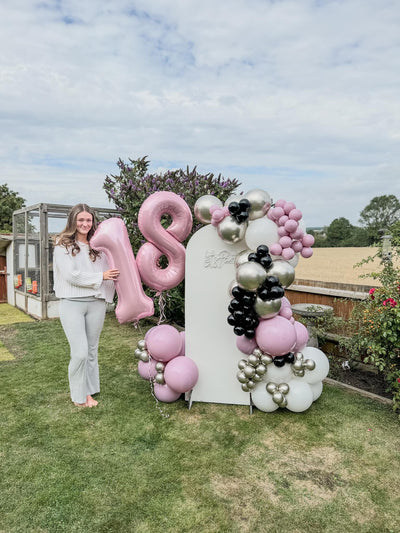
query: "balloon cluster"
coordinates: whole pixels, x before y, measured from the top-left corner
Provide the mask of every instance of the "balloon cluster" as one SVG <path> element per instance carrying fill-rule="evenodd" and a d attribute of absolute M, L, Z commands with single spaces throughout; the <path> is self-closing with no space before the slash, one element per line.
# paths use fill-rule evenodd
<path fill-rule="evenodd" d="M 271 412 L 281 406 L 297 413 L 306 410 L 321 393 L 323 380 L 329 372 L 329 361 L 322 351 L 307 346 L 309 335 L 306 327 L 294 319 L 290 303 L 283 292 L 295 279 L 295 268 L 300 254 L 305 258 L 311 257 L 314 238 L 307 234 L 301 220 L 302 214 L 291 201 L 279 200 L 271 207 L 271 199 L 265 191 L 257 189 L 247 192 L 244 196 L 228 199 L 225 205 L 210 195 L 199 199 L 195 206 L 195 216 L 203 223 L 212 223 L 221 239 L 228 243 L 245 242 L 244 249 L 235 256 L 235 280 L 231 283 L 228 321 L 237 337 L 236 345 L 248 358 L 239 360 L 237 378 L 243 391 L 251 393 L 251 399 L 254 405 L 261 410 Z"/>
<path fill-rule="evenodd" d="M 247 221 L 249 217 L 249 214 L 251 206 L 250 202 L 247 198 L 243 198 L 238 202 L 234 201 L 228 204 L 228 209 L 230 214 L 239 224 Z"/>
<path fill-rule="evenodd" d="M 271 253 L 275 256 L 281 256 L 284 260 L 289 260 L 293 259 L 296 253 L 300 253 L 304 258 L 308 258 L 312 256 L 313 252 L 311 248 L 315 241 L 313 236 L 306 233 L 299 223 L 302 218 L 302 212 L 296 208 L 295 204 L 281 199 L 276 202 L 274 206 L 267 212 L 267 217 L 278 225 L 277 232 L 279 236 L 279 241 L 271 245 Z"/>
<path fill-rule="evenodd" d="M 152 328 L 146 333 L 145 338 L 138 341 L 134 354 L 139 359 L 138 366 L 139 375 L 144 379 L 151 381 L 154 390 L 154 394 L 157 399 L 164 402 L 172 402 L 178 399 L 182 393 L 188 392 L 194 387 L 198 379 L 198 368 L 194 361 L 185 355 L 185 346 L 184 331 L 180 332 L 170 325 L 159 325 Z"/>

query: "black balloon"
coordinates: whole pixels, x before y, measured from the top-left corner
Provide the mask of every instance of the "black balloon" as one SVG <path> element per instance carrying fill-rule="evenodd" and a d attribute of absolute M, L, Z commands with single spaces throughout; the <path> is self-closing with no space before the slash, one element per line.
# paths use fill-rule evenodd
<path fill-rule="evenodd" d="M 252 261 L 259 262 L 259 258 L 257 254 L 255 253 L 250 253 L 248 256 L 248 261 Z"/>
<path fill-rule="evenodd" d="M 275 366 L 279 367 L 283 367 L 285 364 L 285 357 L 283 356 L 277 356 L 273 358 L 273 362 Z"/>
<path fill-rule="evenodd" d="M 235 326 L 233 331 L 237 336 L 241 336 L 245 334 L 245 329 L 243 327 L 239 326 Z"/>
<path fill-rule="evenodd" d="M 284 357 L 286 362 L 291 364 L 294 363 L 295 357 L 293 352 L 286 353 Z"/>
<path fill-rule="evenodd" d="M 259 245 L 257 248 L 256 252 L 259 257 L 262 257 L 267 255 L 268 253 L 269 255 L 269 249 L 267 245 Z"/>
<path fill-rule="evenodd" d="M 238 202 L 231 202 L 228 207 L 228 209 L 231 215 L 234 215 L 241 211 L 241 208 Z"/>
<path fill-rule="evenodd" d="M 267 255 L 259 258 L 259 263 L 267 270 L 269 269 L 272 263 L 272 258 L 268 255 Z"/>
<path fill-rule="evenodd" d="M 233 315 L 232 314 L 227 317 L 227 321 L 231 326 L 235 326 L 236 325 L 236 321 Z"/>
<path fill-rule="evenodd" d="M 248 219 L 249 215 L 246 211 L 240 211 L 239 213 L 235 215 L 235 218 L 238 223 L 240 223 L 244 222 Z"/>
<path fill-rule="evenodd" d="M 246 338 L 253 338 L 255 335 L 255 330 L 253 329 L 247 329 L 244 334 Z"/>
<path fill-rule="evenodd" d="M 264 287 L 264 288 L 259 289 L 257 293 L 261 300 L 265 301 L 269 299 L 271 299 L 269 294 L 270 292 L 270 290 L 269 289 Z"/>
<path fill-rule="evenodd" d="M 239 203 L 240 207 L 244 210 L 249 211 L 249 210 L 251 206 L 249 199 L 244 198 L 239 201 Z"/>
<path fill-rule="evenodd" d="M 284 295 L 284 290 L 282 287 L 278 286 L 272 286 L 270 290 L 270 297 L 271 299 L 275 299 L 282 298 Z"/>

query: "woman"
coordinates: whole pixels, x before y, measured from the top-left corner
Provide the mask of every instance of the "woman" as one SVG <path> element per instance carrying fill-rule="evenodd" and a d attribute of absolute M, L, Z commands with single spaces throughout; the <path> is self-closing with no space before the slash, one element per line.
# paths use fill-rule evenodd
<path fill-rule="evenodd" d="M 98 361 L 98 344 L 104 321 L 107 302 L 112 302 L 114 294 L 114 280 L 118 279 L 119 272 L 116 268 L 110 270 L 105 255 L 91 248 L 89 242 L 96 229 L 97 225 L 94 211 L 87 204 L 77 204 L 70 211 L 65 229 L 56 237 L 53 257 L 54 285 L 55 294 L 60 299 L 59 310 L 61 322 L 70 346 L 70 361 L 68 370 L 71 398 L 75 405 L 83 407 L 95 407 L 98 403 L 92 396 L 100 391 Z"/>

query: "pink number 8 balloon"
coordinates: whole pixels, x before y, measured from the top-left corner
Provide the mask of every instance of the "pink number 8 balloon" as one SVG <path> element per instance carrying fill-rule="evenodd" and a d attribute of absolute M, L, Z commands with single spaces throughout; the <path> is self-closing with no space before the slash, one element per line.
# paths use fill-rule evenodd
<path fill-rule="evenodd" d="M 90 241 L 90 245 L 95 249 L 104 252 L 107 257 L 110 269 L 117 268 L 120 272 L 118 279 L 115 282 L 115 286 L 118 296 L 118 302 L 115 313 L 119 322 L 123 323 L 140 320 L 140 319 L 154 314 L 154 309 L 153 300 L 144 293 L 137 265 L 132 250 L 125 224 L 120 218 L 110 218 L 100 223 L 95 233 Z"/>
<path fill-rule="evenodd" d="M 138 217 L 139 229 L 148 242 L 142 245 L 137 254 L 137 264 L 143 282 L 148 286 L 159 291 L 167 290 L 177 286 L 184 279 L 185 271 L 185 248 L 181 243 L 190 233 L 192 226 L 192 215 L 189 207 L 183 199 L 174 193 L 166 191 L 161 191 L 153 194 L 144 201 L 140 209 Z M 161 225 L 161 217 L 166 214 L 172 217 L 172 224 L 166 229 Z M 167 258 L 169 265 L 165 268 L 161 268 L 159 261 L 164 254 Z"/>

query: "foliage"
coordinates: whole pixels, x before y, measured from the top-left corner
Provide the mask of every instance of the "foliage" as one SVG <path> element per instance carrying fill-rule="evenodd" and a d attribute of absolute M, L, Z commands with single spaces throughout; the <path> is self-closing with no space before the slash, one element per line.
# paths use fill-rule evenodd
<path fill-rule="evenodd" d="M 148 169 L 150 163 L 145 156 L 136 160 L 129 159 L 128 165 L 120 159 L 117 163 L 120 170 L 119 175 L 111 175 L 106 177 L 103 187 L 108 195 L 109 200 L 113 202 L 116 208 L 121 214 L 127 228 L 134 253 L 140 248 L 144 241 L 138 226 L 138 212 L 145 199 L 153 193 L 159 191 L 170 191 L 175 193 L 185 200 L 191 209 L 194 223 L 191 233 L 184 244 L 186 244 L 195 231 L 202 226 L 194 220 L 193 206 L 199 197 L 209 194 L 216 196 L 223 202 L 241 185 L 236 179 L 225 179 L 220 174 L 217 178 L 211 173 L 204 175 L 198 173 L 196 167 L 190 170 L 177 169 L 158 174 L 149 174 Z M 176 288 L 168 291 L 164 310 L 166 318 L 182 325 L 184 324 L 184 282 Z M 166 226 L 170 224 L 167 218 L 162 222 Z M 146 292 L 154 296 L 154 292 L 147 289 Z"/>
<path fill-rule="evenodd" d="M 343 531 L 357 533 L 398 531 L 399 494 L 395 487 L 400 485 L 399 454 L 400 424 L 387 406 L 326 384 L 320 398 L 304 413 L 292 413 L 284 409 L 268 414 L 243 406 L 194 402 L 190 410 L 184 400 L 158 405 L 169 418 L 162 416 L 151 393 L 149 383 L 139 377 L 132 349 L 150 326 L 140 323 L 141 331 L 128 324 L 120 325 L 110 313 L 106 319 L 99 347 L 101 390 L 98 408 L 76 409 L 69 398 L 67 371 L 69 355 L 68 344 L 58 319 L 0 326 L 0 339 L 15 356 L 15 361 L 1 363 L 0 382 L 1 454 L 0 473 L 0 530 L 6 532 L 76 533 L 85 532 L 190 533 L 225 533 L 282 531 L 304 533 Z"/>
<path fill-rule="evenodd" d="M 369 243 L 371 245 L 379 241 L 382 231 L 387 231 L 395 223 L 400 220 L 400 203 L 398 199 L 395 195 L 381 195 L 383 196 L 374 197 L 371 201 L 360 213 L 360 222 L 368 230 Z"/>
<path fill-rule="evenodd" d="M 16 192 L 10 190 L 7 184 L 0 184 L 0 232 L 5 233 L 12 233 L 12 216 L 14 211 L 20 209 L 25 206 L 25 200 Z"/>
<path fill-rule="evenodd" d="M 327 238 L 326 241 L 326 245 L 330 247 L 335 247 L 344 246 L 344 243 L 350 239 L 352 234 L 353 228 L 349 220 L 343 217 L 341 217 L 333 220 L 327 228 L 326 233 Z"/>
<path fill-rule="evenodd" d="M 386 260 L 384 264 L 382 271 L 371 274 L 373 278 L 379 280 L 380 285 L 370 289 L 368 299 L 357 303 L 353 310 L 352 317 L 353 327 L 355 332 L 349 343 L 353 356 L 364 357 L 364 361 L 375 365 L 384 376 L 388 383 L 388 391 L 393 392 L 394 409 L 400 410 L 400 271 L 391 260 Z M 392 250 L 394 261 L 399 257 L 399 248 L 395 245 Z M 374 258 L 370 257 L 364 260 L 361 264 L 369 261 Z M 377 255 L 382 255 L 380 251 Z"/>

